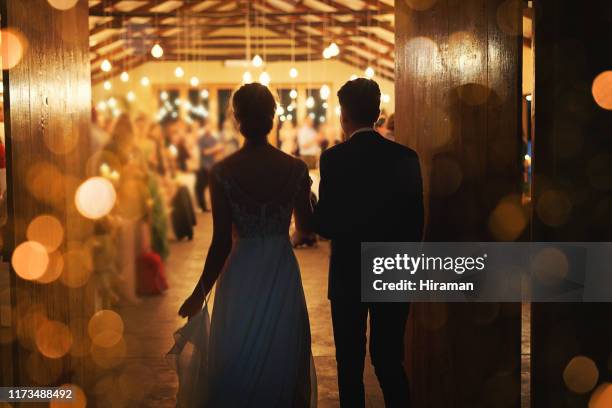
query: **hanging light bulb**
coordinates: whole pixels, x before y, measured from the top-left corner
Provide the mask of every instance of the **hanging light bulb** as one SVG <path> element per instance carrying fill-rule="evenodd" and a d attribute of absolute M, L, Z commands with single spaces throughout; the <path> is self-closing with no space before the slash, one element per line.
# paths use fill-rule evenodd
<path fill-rule="evenodd" d="M 133 102 L 136 98 L 135 93 L 133 91 L 129 91 L 126 96 L 128 101 L 131 102 Z"/>
<path fill-rule="evenodd" d="M 181 66 L 177 66 L 179 67 L 176 67 L 175 72 L 174 70 L 175 77 L 180 78 L 182 78 L 183 77 L 185 73 L 183 68 Z"/>
<path fill-rule="evenodd" d="M 97 105 L 97 109 L 101 111 L 105 111 L 107 108 L 107 104 L 106 102 L 102 100 Z"/>
<path fill-rule="evenodd" d="M 111 82 L 109 81 L 105 81 L 103 85 L 103 88 L 108 91 L 111 90 L 112 86 Z"/>
<path fill-rule="evenodd" d="M 390 95 L 383 93 L 381 96 L 381 101 L 386 104 L 390 102 Z"/>
<path fill-rule="evenodd" d="M 297 90 L 293 89 L 292 88 L 289 94 L 291 99 L 296 99 L 298 95 Z"/>
<path fill-rule="evenodd" d="M 292 78 L 297 78 L 298 74 L 298 70 L 294 67 L 292 67 L 289 71 L 289 76 Z"/>
<path fill-rule="evenodd" d="M 111 62 L 107 59 L 104 59 L 102 62 L 100 67 L 102 71 L 107 72 L 111 71 L 112 67 L 112 66 Z"/>
<path fill-rule="evenodd" d="M 335 108 L 335 112 L 336 116 L 340 116 L 341 114 L 341 108 L 340 106 L 336 106 Z"/>
<path fill-rule="evenodd" d="M 150 80 L 147 76 L 143 76 L 140 82 L 142 86 L 146 87 L 150 85 Z"/>
<path fill-rule="evenodd" d="M 162 57 L 164 53 L 164 51 L 160 44 L 158 43 L 156 43 L 151 49 L 151 54 L 154 58 L 158 59 Z"/>
<path fill-rule="evenodd" d="M 264 71 L 260 74 L 259 79 L 259 81 L 262 85 L 267 86 L 269 85 L 271 79 L 269 74 L 265 71 Z"/>
<path fill-rule="evenodd" d="M 322 54 L 325 59 L 330 59 L 332 56 L 329 47 L 328 47 L 324 49 Z"/>
<path fill-rule="evenodd" d="M 257 53 L 253 58 L 252 61 L 252 65 L 255 67 L 260 67 L 262 66 L 264 61 L 263 60 Z"/>
<path fill-rule="evenodd" d="M 284 108 L 280 105 L 278 105 L 276 109 L 276 115 L 278 115 L 279 116 L 284 114 Z"/>
<path fill-rule="evenodd" d="M 375 73 L 374 69 L 372 67 L 368 66 L 365 71 L 365 75 L 368 79 L 372 79 L 370 78 L 374 77 Z"/>
<path fill-rule="evenodd" d="M 203 99 L 207 99 L 209 97 L 209 93 L 207 89 L 203 89 L 205 90 L 202 90 L 200 94 Z"/>
<path fill-rule="evenodd" d="M 199 84 L 199 80 L 196 76 L 192 76 L 190 80 L 190 85 L 193 87 L 197 87 Z"/>
<path fill-rule="evenodd" d="M 108 103 L 107 101 L 109 107 L 112 108 L 118 107 L 117 106 L 117 101 L 114 97 L 110 97 L 112 98 L 109 98 Z"/>
<path fill-rule="evenodd" d="M 309 108 L 309 109 L 314 107 L 315 103 L 315 101 L 313 97 L 312 96 L 308 96 L 308 98 L 306 100 L 306 107 Z"/>
<path fill-rule="evenodd" d="M 253 81 L 253 77 L 250 71 L 245 71 L 242 77 L 243 83 L 248 84 L 252 83 Z"/>
<path fill-rule="evenodd" d="M 352 81 L 358 78 L 359 77 L 355 74 L 354 74 L 350 76 L 350 80 Z"/>
<path fill-rule="evenodd" d="M 129 74 L 125 71 L 123 71 L 120 75 L 120 80 L 123 82 L 128 82 L 129 80 Z"/>
<path fill-rule="evenodd" d="M 321 99 L 326 100 L 330 95 L 330 89 L 328 85 L 323 85 L 320 89 L 320 93 Z"/>
<path fill-rule="evenodd" d="M 160 93 L 160 97 L 162 101 L 166 101 L 167 100 L 169 96 L 167 92 L 166 91 L 163 91 Z"/>
<path fill-rule="evenodd" d="M 339 47 L 338 46 L 335 42 L 333 42 L 329 45 L 328 49 L 331 56 L 332 57 L 339 55 L 340 51 Z"/>

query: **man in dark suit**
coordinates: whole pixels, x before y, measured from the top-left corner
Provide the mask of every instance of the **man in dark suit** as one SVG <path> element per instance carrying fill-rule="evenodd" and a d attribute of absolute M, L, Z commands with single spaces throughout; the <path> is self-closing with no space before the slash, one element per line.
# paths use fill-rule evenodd
<path fill-rule="evenodd" d="M 319 198 L 316 212 L 319 234 L 331 240 L 331 252 L 328 294 L 331 304 L 341 406 L 345 408 L 360 408 L 365 406 L 363 375 L 366 350 L 366 330 L 368 313 L 370 317 L 370 356 L 383 392 L 386 407 L 409 407 L 409 388 L 404 366 L 404 332 L 409 310 L 409 303 L 362 303 L 360 289 L 360 242 L 419 242 L 422 238 L 424 217 L 423 211 L 422 183 L 418 156 L 413 150 L 386 139 L 371 128 L 380 115 L 380 90 L 378 84 L 371 80 L 360 78 L 346 83 L 338 92 L 341 109 L 341 125 L 348 140 L 325 151 L 321 156 Z"/>

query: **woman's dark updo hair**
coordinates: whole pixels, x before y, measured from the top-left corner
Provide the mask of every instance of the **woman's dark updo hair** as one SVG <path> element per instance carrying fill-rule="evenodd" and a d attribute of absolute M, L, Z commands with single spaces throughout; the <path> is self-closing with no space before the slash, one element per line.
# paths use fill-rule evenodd
<path fill-rule="evenodd" d="M 239 125 L 240 131 L 244 137 L 250 140 L 259 141 L 265 140 L 265 138 L 272 129 L 276 108 L 276 103 L 272 94 L 268 88 L 258 83 L 251 83 L 240 87 L 233 95 L 232 105 L 235 117 Z"/>

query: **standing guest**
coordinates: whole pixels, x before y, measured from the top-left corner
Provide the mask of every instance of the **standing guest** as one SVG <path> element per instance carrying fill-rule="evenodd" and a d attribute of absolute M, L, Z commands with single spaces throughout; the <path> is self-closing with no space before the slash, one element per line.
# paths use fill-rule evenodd
<path fill-rule="evenodd" d="M 336 352 L 340 404 L 342 408 L 365 408 L 365 395 L 363 377 L 367 340 L 368 314 L 370 321 L 370 356 L 383 393 L 386 407 L 409 407 L 409 386 L 404 367 L 404 333 L 409 311 L 409 303 L 362 303 L 360 293 L 360 259 L 361 242 L 413 242 L 421 240 L 424 220 L 422 183 L 418 156 L 413 150 L 385 139 L 372 128 L 379 117 L 380 91 L 378 84 L 370 79 L 360 78 L 346 83 L 337 93 L 341 109 L 341 126 L 349 140 L 325 151 L 321 156 L 320 167 L 319 203 L 316 209 L 317 229 L 319 234 L 331 240 L 331 251 L 328 296 L 331 302 L 332 323 Z"/>
<path fill-rule="evenodd" d="M 282 124 L 280 130 L 279 129 L 280 148 L 282 151 L 290 155 L 296 155 L 297 151 L 296 135 L 296 131 L 292 121 L 286 119 Z"/>
<path fill-rule="evenodd" d="M 310 168 L 315 168 L 317 158 L 320 153 L 320 147 L 318 143 L 317 131 L 313 127 L 313 119 L 307 114 L 302 125 L 297 132 L 297 136 L 299 152 L 300 157 L 305 161 Z"/>
<path fill-rule="evenodd" d="M 200 156 L 200 166 L 196 178 L 196 199 L 202 211 L 208 211 L 205 195 L 206 190 L 209 184 L 209 173 L 216 160 L 217 156 L 223 151 L 223 146 L 212 133 L 210 129 L 206 124 L 204 119 L 200 119 L 203 129 L 202 135 L 198 140 L 198 145 Z"/>

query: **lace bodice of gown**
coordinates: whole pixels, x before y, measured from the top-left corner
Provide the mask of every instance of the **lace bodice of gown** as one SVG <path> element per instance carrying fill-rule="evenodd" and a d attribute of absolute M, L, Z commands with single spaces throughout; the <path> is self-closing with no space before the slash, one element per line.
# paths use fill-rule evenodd
<path fill-rule="evenodd" d="M 218 163 L 213 169 L 213 175 L 221 185 L 231 207 L 233 227 L 239 238 L 245 238 L 262 237 L 276 235 L 288 235 L 291 218 L 296 199 L 303 190 L 310 190 L 311 182 L 306 165 L 297 159 L 291 168 L 288 180 L 283 187 L 266 202 L 259 202 L 246 193 L 237 183 L 228 170 L 223 162 Z"/>

